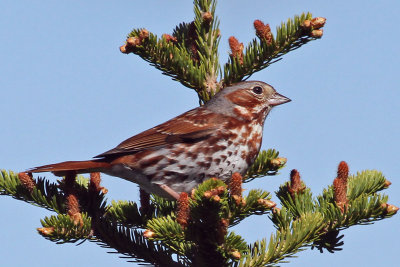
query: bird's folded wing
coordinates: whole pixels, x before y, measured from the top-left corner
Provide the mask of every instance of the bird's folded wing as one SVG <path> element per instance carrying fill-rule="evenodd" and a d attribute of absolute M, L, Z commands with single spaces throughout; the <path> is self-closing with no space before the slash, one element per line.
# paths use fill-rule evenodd
<path fill-rule="evenodd" d="M 204 111 L 195 113 L 196 109 L 179 116 L 173 119 L 155 127 L 145 131 L 126 140 L 119 144 L 118 146 L 95 157 L 96 158 L 111 156 L 121 155 L 129 153 L 133 153 L 151 148 L 162 147 L 169 144 L 193 142 L 196 142 L 205 138 L 214 133 L 216 129 L 221 126 L 222 120 L 216 114 Z"/>

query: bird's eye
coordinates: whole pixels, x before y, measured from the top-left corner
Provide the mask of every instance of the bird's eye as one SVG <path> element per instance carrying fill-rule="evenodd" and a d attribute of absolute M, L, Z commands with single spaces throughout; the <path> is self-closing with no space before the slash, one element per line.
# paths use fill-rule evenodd
<path fill-rule="evenodd" d="M 262 87 L 258 86 L 255 87 L 251 90 L 256 94 L 262 94 L 263 90 Z"/>

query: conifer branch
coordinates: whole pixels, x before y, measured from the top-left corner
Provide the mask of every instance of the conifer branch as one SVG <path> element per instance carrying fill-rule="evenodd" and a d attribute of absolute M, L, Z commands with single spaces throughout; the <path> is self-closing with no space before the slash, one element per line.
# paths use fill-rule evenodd
<path fill-rule="evenodd" d="M 322 18 L 315 18 L 318 19 L 323 19 L 323 23 L 312 26 L 313 25 L 304 26 L 305 21 L 311 22 L 312 17 L 311 13 L 303 14 L 300 16 L 295 16 L 294 19 L 288 19 L 287 23 L 282 23 L 278 28 L 275 39 L 269 31 L 270 37 L 267 38 L 260 35 L 260 30 L 257 26 L 257 20 L 255 23 L 257 34 L 261 40 L 254 39 L 246 48 L 241 57 L 231 56 L 227 63 L 225 64 L 223 82 L 227 85 L 247 79 L 254 73 L 263 69 L 280 60 L 283 55 L 302 46 L 312 40 L 322 37 L 322 30 L 319 29 L 324 26 L 325 20 Z M 321 33 L 318 37 L 314 31 L 314 29 L 318 29 Z"/>
<path fill-rule="evenodd" d="M 113 248 L 119 253 L 124 255 L 129 258 L 134 262 L 147 263 L 157 266 L 173 266 L 171 267 L 188 266 L 181 262 L 177 262 L 173 260 L 171 251 L 158 244 L 146 240 L 143 236 L 142 232 L 137 230 L 122 226 L 114 222 L 106 220 L 101 220 L 96 223 L 96 229 L 95 233 L 97 240 L 93 241 L 106 248 Z"/>
<path fill-rule="evenodd" d="M 278 170 L 284 167 L 286 163 L 286 158 L 279 157 L 279 152 L 273 149 L 261 150 L 256 159 L 250 168 L 248 169 L 243 181 L 246 183 L 251 181 L 256 178 L 263 177 L 269 175 L 273 175 L 277 174 Z"/>
<path fill-rule="evenodd" d="M 91 219 L 86 213 L 82 213 L 82 221 L 78 224 L 68 215 L 63 214 L 59 214 L 56 216 L 45 217 L 41 222 L 43 227 L 37 229 L 40 234 L 47 239 L 48 239 L 59 244 L 63 243 L 72 242 L 76 242 L 80 240 L 85 239 L 91 238 L 91 232 L 92 234 L 91 225 Z"/>
<path fill-rule="evenodd" d="M 11 196 L 16 199 L 24 201 L 34 205 L 42 207 L 55 212 L 61 213 L 65 212 L 64 196 L 60 193 L 58 184 L 52 183 L 42 178 L 38 178 L 35 182 L 35 186 L 30 190 L 26 189 L 21 182 L 17 174 L 11 171 L 8 172 L 4 170 L 1 170 L 0 175 L 0 195 L 7 195 Z"/>

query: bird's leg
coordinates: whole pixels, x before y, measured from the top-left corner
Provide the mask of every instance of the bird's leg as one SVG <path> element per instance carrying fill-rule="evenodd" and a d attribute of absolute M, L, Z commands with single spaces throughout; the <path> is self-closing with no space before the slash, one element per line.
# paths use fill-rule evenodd
<path fill-rule="evenodd" d="M 162 189 L 169 195 L 173 198 L 177 200 L 179 200 L 180 195 L 175 191 L 168 186 L 163 184 L 158 186 L 160 186 L 161 190 Z"/>

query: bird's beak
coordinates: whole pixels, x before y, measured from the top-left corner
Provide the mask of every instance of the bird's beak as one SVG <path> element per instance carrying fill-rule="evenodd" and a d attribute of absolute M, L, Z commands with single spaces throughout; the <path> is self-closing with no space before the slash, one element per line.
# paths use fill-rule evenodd
<path fill-rule="evenodd" d="M 292 100 L 278 93 L 275 93 L 268 101 L 269 105 L 271 106 L 275 106 L 283 104 L 291 101 Z"/>

